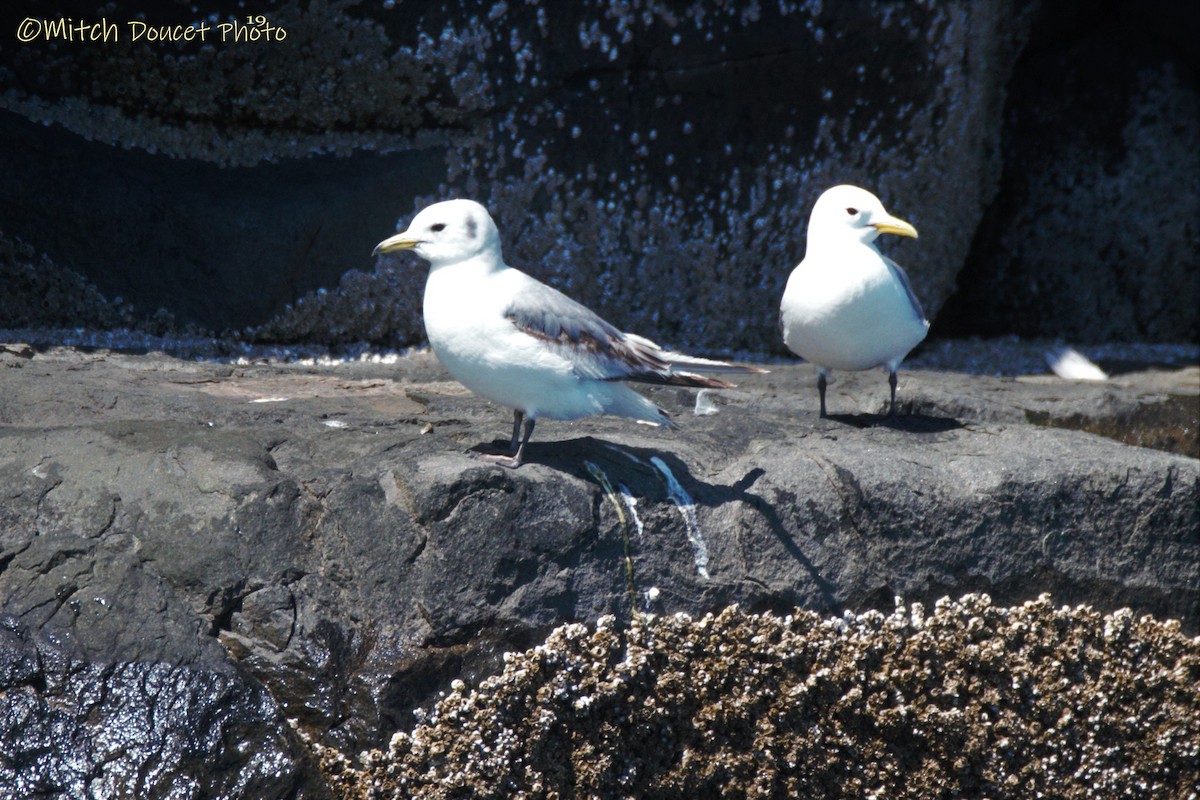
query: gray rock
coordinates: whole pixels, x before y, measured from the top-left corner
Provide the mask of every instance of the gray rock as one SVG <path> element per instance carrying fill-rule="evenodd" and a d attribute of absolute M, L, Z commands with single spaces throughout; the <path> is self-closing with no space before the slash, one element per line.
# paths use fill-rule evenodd
<path fill-rule="evenodd" d="M 57 350 L 26 358 L 1 354 L 0 383 L 0 596 L 6 611 L 36 633 L 66 642 L 102 689 L 111 665 L 137 663 L 236 683 L 247 673 L 270 692 L 280 716 L 256 719 L 263 735 L 287 741 L 286 717 L 322 742 L 349 753 L 382 741 L 456 676 L 472 681 L 494 672 L 502 652 L 531 646 L 557 623 L 640 611 L 703 613 L 735 602 L 750 610 L 892 608 L 895 596 L 925 602 L 971 590 L 1014 604 L 1049 591 L 1057 602 L 1119 607 L 1181 620 L 1186 631 L 1200 631 L 1200 461 L 1053 425 L 1114 415 L 1134 419 L 1163 403 L 1196 403 L 1196 370 L 1142 372 L 1101 386 L 1048 378 L 1002 379 L 913 370 L 901 374 L 902 416 L 881 418 L 888 392 L 883 373 L 839 374 L 828 395 L 832 419 L 818 420 L 813 369 L 784 364 L 712 397 L 719 413 L 695 417 L 693 391 L 655 390 L 655 400 L 678 415 L 682 430 L 671 433 L 608 418 L 540 425 L 523 468 L 511 472 L 470 459 L 468 450 L 502 443 L 511 417 L 448 380 L 430 355 L 335 366 L 185 362 L 165 357 Z"/>

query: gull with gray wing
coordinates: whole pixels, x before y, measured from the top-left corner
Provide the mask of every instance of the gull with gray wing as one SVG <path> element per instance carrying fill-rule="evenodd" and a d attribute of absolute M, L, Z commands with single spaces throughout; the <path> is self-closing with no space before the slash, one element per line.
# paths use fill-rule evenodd
<path fill-rule="evenodd" d="M 632 418 L 649 424 L 671 426 L 669 415 L 650 400 L 626 386 L 623 381 L 705 388 L 729 388 L 733 385 L 698 372 L 761 372 L 765 370 L 668 352 L 643 336 L 623 332 L 569 297 L 503 262 L 499 231 L 485 207 L 473 201 L 460 199 L 436 203 L 417 214 L 406 230 L 379 243 L 373 254 L 412 250 L 431 264 L 423 299 L 424 322 L 430 347 L 450 374 L 473 392 L 515 411 L 510 456 L 480 456 L 503 466 L 517 468 L 523 461 L 537 418 L 574 419 L 601 414 Z"/>

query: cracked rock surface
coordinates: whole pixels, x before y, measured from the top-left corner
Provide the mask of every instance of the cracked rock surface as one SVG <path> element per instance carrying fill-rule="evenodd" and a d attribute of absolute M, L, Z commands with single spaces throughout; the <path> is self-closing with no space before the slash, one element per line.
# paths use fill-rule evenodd
<path fill-rule="evenodd" d="M 705 398 L 718 413 L 696 416 L 694 391 L 651 390 L 681 424 L 674 433 L 607 418 L 539 425 L 526 466 L 512 472 L 471 459 L 468 450 L 493 448 L 507 437 L 512 416 L 464 391 L 428 354 L 336 364 L 185 361 L 163 355 L 14 347 L 0 351 L 0 611 L 12 616 L 2 650 L 18 662 L 54 650 L 93 692 L 107 693 L 120 670 L 164 670 L 188 692 L 188 713 L 145 734 L 162 747 L 218 748 L 202 763 L 175 753 L 175 780 L 215 781 L 211 769 L 253 774 L 258 751 L 273 754 L 280 780 L 257 796 L 326 791 L 309 770 L 285 719 L 317 745 L 347 754 L 380 747 L 457 678 L 475 684 L 501 667 L 501 653 L 533 647 L 557 625 L 642 613 L 703 615 L 736 603 L 748 611 L 839 613 L 892 609 L 896 595 L 914 603 L 986 590 L 999 605 L 1019 604 L 1048 591 L 1055 601 L 1175 619 L 1188 636 L 1200 630 L 1200 461 L 1188 455 L 1197 422 L 1157 416 L 1165 403 L 1194 409 L 1200 388 L 1195 368 L 1131 371 L 1106 384 L 1071 383 L 1045 377 L 1010 379 L 916 370 L 901 373 L 902 415 L 882 418 L 888 387 L 883 373 L 841 374 L 830 388 L 830 420 L 817 418 L 813 368 L 788 364 Z M 60 702 L 49 678 L 14 679 L 30 713 L 4 717 L 3 734 L 24 753 L 48 745 L 50 708 L 86 747 L 81 771 L 118 783 L 145 770 L 137 751 L 99 746 L 114 724 L 86 703 Z M 243 749 L 193 740 L 195 720 L 226 713 L 256 732 Z M 1103 420 L 1139 420 L 1169 452 L 1139 447 L 1087 431 Z M 153 702 L 175 702 L 155 693 L 134 703 L 158 721 Z M 225 686 L 218 695 L 190 686 Z"/>

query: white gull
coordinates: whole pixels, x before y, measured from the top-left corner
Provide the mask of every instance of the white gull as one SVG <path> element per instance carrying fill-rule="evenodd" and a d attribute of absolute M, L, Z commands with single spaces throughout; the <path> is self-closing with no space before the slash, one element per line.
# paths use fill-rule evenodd
<path fill-rule="evenodd" d="M 792 352 L 817 365 L 821 417 L 827 416 L 825 398 L 828 373 L 833 369 L 858 371 L 880 366 L 888 368 L 891 397 L 888 414 L 894 414 L 898 366 L 908 352 L 925 338 L 929 324 L 904 271 L 894 262 L 881 254 L 873 242 L 881 232 L 916 237 L 915 227 L 887 213 L 880 200 L 867 190 L 846 184 L 826 190 L 815 203 L 810 217 L 805 257 L 791 274 L 781 300 L 780 321 L 784 342 Z"/>
<path fill-rule="evenodd" d="M 706 388 L 731 388 L 731 384 L 696 372 L 761 372 L 765 370 L 693 357 L 665 350 L 650 340 L 618 329 L 578 302 L 503 262 L 499 231 L 485 208 L 474 201 L 459 199 L 437 203 L 417 213 L 407 229 L 379 243 L 373 254 L 411 250 L 431 263 L 423 300 L 424 323 L 431 348 L 451 375 L 475 393 L 515 411 L 510 456 L 480 456 L 506 467 L 520 466 L 537 418 L 574 419 L 600 414 L 626 417 L 657 425 L 672 425 L 665 411 L 621 382 L 628 381 Z"/>

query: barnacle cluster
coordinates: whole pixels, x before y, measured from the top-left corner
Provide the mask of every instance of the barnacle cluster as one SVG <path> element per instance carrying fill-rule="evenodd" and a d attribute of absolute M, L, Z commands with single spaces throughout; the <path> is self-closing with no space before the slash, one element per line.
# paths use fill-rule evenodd
<path fill-rule="evenodd" d="M 576 623 L 562 626 L 530 652 L 508 654 L 504 670 L 471 691 L 459 680 L 420 726 L 394 735 L 387 751 L 365 752 L 358 762 L 326 749 L 321 762 L 336 792 L 345 798 L 786 797 L 1193 798 L 1200 767 L 1200 639 L 1186 638 L 1177 623 L 1136 616 L 1128 609 L 1105 615 L 1087 607 L 1056 607 L 1046 595 L 1017 607 L 996 607 L 986 595 L 967 595 L 958 600 L 941 599 L 932 610 L 898 602 L 890 616 L 876 611 L 825 618 L 804 610 L 785 617 L 744 613 L 736 607 L 696 620 L 683 615 L 636 620 L 624 631 L 605 618 L 593 629 Z"/>
<path fill-rule="evenodd" d="M 36 325 L 52 327 L 91 327 L 104 328 L 131 327 L 141 322 L 142 328 L 150 328 L 150 323 L 139 318 L 132 307 L 120 298 L 109 300 L 77 273 L 60 268 L 48 257 L 17 237 L 10 237 L 0 229 L 0 320 L 13 327 Z"/>

